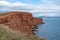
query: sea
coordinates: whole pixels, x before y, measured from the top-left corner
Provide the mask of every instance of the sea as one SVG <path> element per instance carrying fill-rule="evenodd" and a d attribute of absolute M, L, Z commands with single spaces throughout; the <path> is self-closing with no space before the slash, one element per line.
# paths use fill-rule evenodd
<path fill-rule="evenodd" d="M 41 37 L 45 39 L 46 40 L 60 40 L 60 18 L 58 17 L 45 17 L 47 18 L 42 18 L 44 23 L 46 24 L 43 24 L 37 26 L 39 27 L 35 30 L 37 30 L 35 33 L 37 37 Z"/>

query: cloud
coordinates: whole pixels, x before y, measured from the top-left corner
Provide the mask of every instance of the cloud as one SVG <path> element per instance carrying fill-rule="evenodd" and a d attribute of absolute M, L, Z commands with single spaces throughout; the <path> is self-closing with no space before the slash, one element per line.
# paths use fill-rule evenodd
<path fill-rule="evenodd" d="M 6 10 L 4 9 L 9 10 L 7 9 L 15 11 L 20 11 L 18 10 L 22 11 L 35 12 L 47 12 L 51 11 L 56 11 L 60 10 L 60 6 L 56 6 L 53 2 L 53 1 L 44 0 L 40 1 L 44 3 L 43 4 L 37 5 L 32 4 L 28 4 L 20 2 L 13 2 L 13 3 L 8 1 L 2 0 L 4 1 L 0 1 L 0 7 L 1 9 L 0 10 L 3 9 L 1 10 Z M 1 7 L 1 6 L 2 6 L 3 7 Z M 55 10 L 53 10 L 53 9 L 54 9 Z"/>
<path fill-rule="evenodd" d="M 55 0 L 55 4 L 56 3 L 60 5 L 60 0 Z"/>
<path fill-rule="evenodd" d="M 57 12 L 57 11 L 60 11 L 60 5 L 57 5 L 58 4 L 58 1 L 60 2 L 59 0 L 41 0 L 41 3 L 36 5 L 35 4 L 24 3 L 19 1 L 11 0 L 11 1 L 10 0 L 0 0 L 0 11 L 4 11 L 5 12 L 5 11 L 25 11 L 25 12 L 32 12 L 34 16 L 35 15 L 35 16 L 56 16 L 57 15 L 57 13 L 55 14 L 55 13 L 52 13 L 51 14 L 49 12 Z M 15 2 L 12 2 L 12 1 L 15 1 Z M 40 12 L 37 14 L 37 12 Z M 40 14 L 42 12 L 42 14 Z M 43 14 L 43 13 L 45 13 Z M 57 2 L 56 1 L 57 1 Z M 57 4 L 56 3 L 57 3 Z"/>
<path fill-rule="evenodd" d="M 12 3 L 7 1 L 0 1 L 0 10 L 5 11 L 22 11 L 31 12 L 35 12 L 39 11 L 39 6 L 31 5 L 33 4 L 28 4 L 20 2 L 16 2 Z"/>
<path fill-rule="evenodd" d="M 35 14 L 34 12 L 33 15 L 35 17 L 42 17 L 40 16 L 45 17 L 60 17 L 60 12 L 47 12 L 41 13 L 43 12 L 38 12 Z"/>
<path fill-rule="evenodd" d="M 57 14 L 53 13 L 52 14 L 48 13 L 46 14 L 40 14 L 39 16 L 51 17 L 59 16 Z"/>
<path fill-rule="evenodd" d="M 17 6 L 21 6 L 26 5 L 20 2 L 17 2 L 13 3 L 6 1 L 0 1 L 0 6 L 11 6 L 9 7 Z"/>

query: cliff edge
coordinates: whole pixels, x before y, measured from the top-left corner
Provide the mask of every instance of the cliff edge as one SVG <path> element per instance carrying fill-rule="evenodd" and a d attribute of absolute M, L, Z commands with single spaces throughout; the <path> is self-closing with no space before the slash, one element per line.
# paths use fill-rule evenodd
<path fill-rule="evenodd" d="M 9 26 L 9 28 L 13 29 L 14 30 L 20 31 L 21 33 L 28 34 L 32 34 L 32 31 L 35 26 L 33 25 L 42 24 L 43 22 L 41 18 L 34 18 L 31 13 L 25 12 L 8 12 L 5 14 L 0 16 L 0 24 L 3 24 Z"/>

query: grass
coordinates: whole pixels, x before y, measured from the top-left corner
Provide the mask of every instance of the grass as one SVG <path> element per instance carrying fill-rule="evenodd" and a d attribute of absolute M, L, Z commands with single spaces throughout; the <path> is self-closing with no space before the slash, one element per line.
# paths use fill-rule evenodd
<path fill-rule="evenodd" d="M 44 40 L 42 38 L 38 38 L 32 35 L 26 35 L 16 34 L 12 32 L 6 30 L 9 30 L 5 28 L 7 26 L 0 25 L 0 40 Z"/>

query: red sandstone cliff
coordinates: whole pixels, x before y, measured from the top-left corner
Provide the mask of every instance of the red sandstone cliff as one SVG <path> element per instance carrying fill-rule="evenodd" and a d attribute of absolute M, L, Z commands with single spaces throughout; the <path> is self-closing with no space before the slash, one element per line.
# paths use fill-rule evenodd
<path fill-rule="evenodd" d="M 0 24 L 4 24 L 10 26 L 8 27 L 14 30 L 19 30 L 21 33 L 25 33 L 30 34 L 32 33 L 32 29 L 36 26 L 33 26 L 37 24 L 42 24 L 42 22 L 43 24 L 42 19 L 34 18 L 33 17 L 31 13 L 25 12 L 8 12 L 7 14 L 0 16 Z"/>

